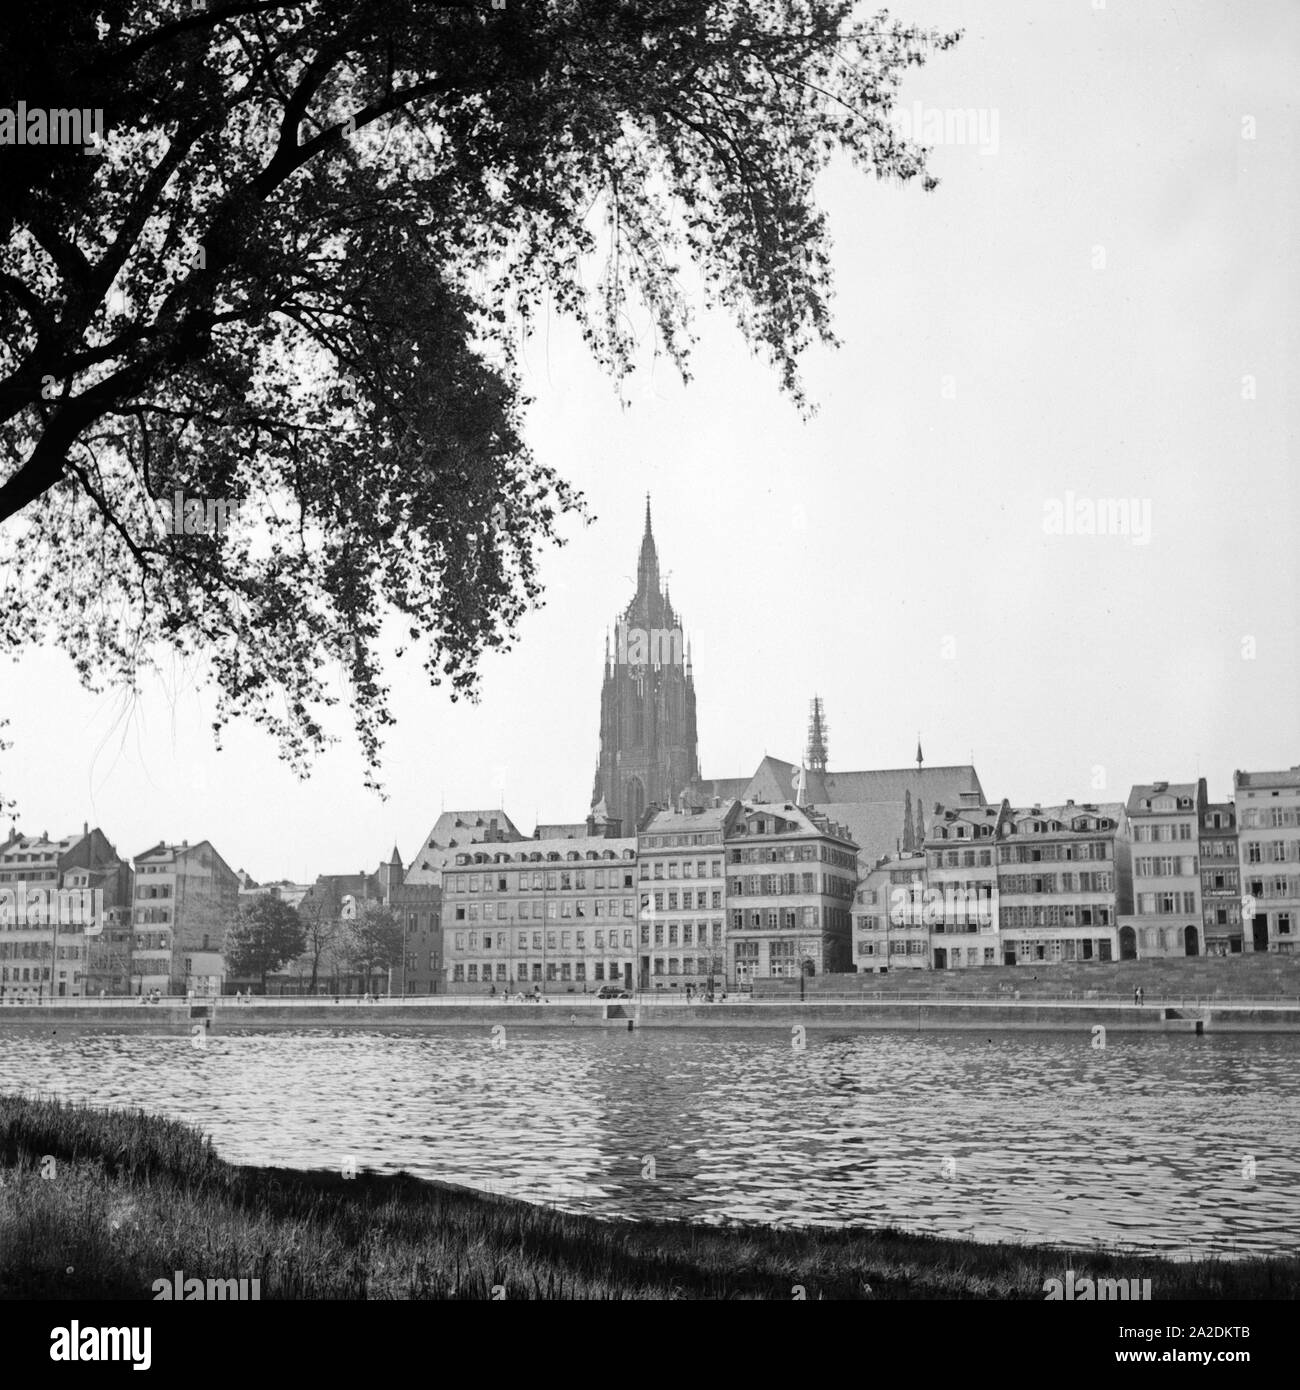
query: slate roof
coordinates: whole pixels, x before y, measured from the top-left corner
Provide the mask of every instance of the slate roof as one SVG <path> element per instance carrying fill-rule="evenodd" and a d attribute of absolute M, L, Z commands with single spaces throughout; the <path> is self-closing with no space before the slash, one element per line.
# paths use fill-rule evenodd
<path fill-rule="evenodd" d="M 498 832 L 504 843 L 526 839 L 501 808 L 444 811 L 417 851 L 407 870 L 405 882 L 412 885 L 438 884 L 442 868 L 466 845 L 484 843 L 491 830 L 491 822 L 496 819 Z"/>

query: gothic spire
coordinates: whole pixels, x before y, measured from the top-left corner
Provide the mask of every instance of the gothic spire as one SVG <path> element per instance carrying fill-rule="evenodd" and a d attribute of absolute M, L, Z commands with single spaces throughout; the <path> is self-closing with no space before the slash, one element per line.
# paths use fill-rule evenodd
<path fill-rule="evenodd" d="M 806 764 L 810 770 L 825 774 L 827 767 L 828 752 L 826 738 L 828 727 L 825 721 L 823 703 L 820 697 L 814 696 L 812 701 L 806 755 Z"/>
<path fill-rule="evenodd" d="M 659 570 L 656 547 L 652 531 L 650 503 L 650 495 L 647 491 L 646 499 L 645 528 L 641 545 L 638 567 L 637 598 L 649 602 L 657 602 L 660 592 Z"/>

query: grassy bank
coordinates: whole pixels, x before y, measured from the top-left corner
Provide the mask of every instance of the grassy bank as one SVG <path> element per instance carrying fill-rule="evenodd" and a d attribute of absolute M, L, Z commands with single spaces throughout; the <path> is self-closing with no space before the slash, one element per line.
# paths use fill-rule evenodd
<path fill-rule="evenodd" d="M 809 1299 L 1043 1299 L 1043 1282 L 1074 1268 L 1076 1278 L 1150 1278 L 1153 1299 L 1292 1298 L 1300 1291 L 1300 1258 L 1175 1264 L 1155 1258 L 947 1240 L 893 1232 L 777 1230 L 756 1226 L 705 1227 L 665 1222 L 604 1222 L 408 1178 L 251 1168 L 225 1163 L 193 1128 L 138 1112 L 102 1111 L 50 1101 L 0 1097 L 0 1298 L 150 1298 L 152 1283 L 181 1270 L 187 1278 L 259 1278 L 262 1298 L 486 1299 L 501 1285 L 508 1299 L 790 1299 L 800 1284 Z"/>

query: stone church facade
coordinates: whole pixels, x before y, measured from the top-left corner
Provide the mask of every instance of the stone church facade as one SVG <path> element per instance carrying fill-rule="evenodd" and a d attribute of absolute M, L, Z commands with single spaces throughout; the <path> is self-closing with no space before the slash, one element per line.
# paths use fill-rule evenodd
<path fill-rule="evenodd" d="M 612 649 L 607 637 L 601 708 L 599 760 L 592 797 L 592 819 L 615 833 L 632 834 L 648 808 L 673 806 L 685 790 L 699 779 L 695 695 L 690 657 L 679 618 L 661 582 L 647 496 L 644 533 L 639 554 L 636 594 L 616 622 Z"/>

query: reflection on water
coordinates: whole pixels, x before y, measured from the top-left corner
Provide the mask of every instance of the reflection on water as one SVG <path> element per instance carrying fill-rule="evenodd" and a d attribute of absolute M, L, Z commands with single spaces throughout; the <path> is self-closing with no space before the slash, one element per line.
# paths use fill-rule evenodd
<path fill-rule="evenodd" d="M 801 1054 L 779 1030 L 554 1031 L 512 1026 L 498 1051 L 487 1027 L 401 1035 L 305 1033 L 213 1038 L 202 1052 L 185 1038 L 93 1035 L 52 1039 L 0 1033 L 0 1090 L 52 1093 L 100 1104 L 131 1104 L 193 1122 L 233 1161 L 340 1169 L 350 1154 L 360 1168 L 408 1172 L 605 1215 L 884 1225 L 976 1238 L 1119 1245 L 1178 1255 L 1294 1251 L 1300 1234 L 1300 1040 L 1284 1037 L 1114 1037 L 1104 1050 L 1093 1050 L 1088 1034 L 811 1033 Z"/>

